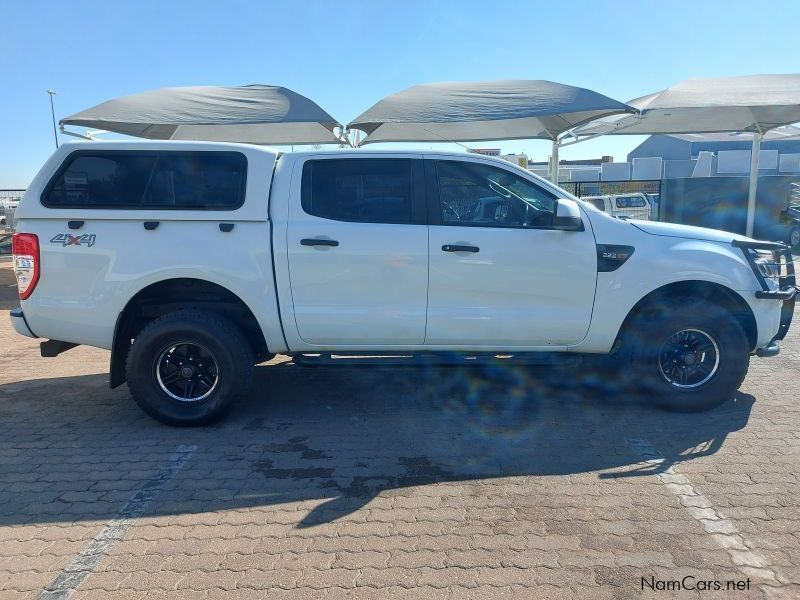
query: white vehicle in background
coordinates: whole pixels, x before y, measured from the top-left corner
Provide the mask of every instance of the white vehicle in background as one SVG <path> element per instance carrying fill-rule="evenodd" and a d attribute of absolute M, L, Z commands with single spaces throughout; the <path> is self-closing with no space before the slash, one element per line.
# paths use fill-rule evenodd
<path fill-rule="evenodd" d="M 2 200 L 0 203 L 0 227 L 4 228 L 12 225 L 12 218 L 19 203 L 19 200 Z"/>
<path fill-rule="evenodd" d="M 111 350 L 110 386 L 127 382 L 134 398 L 149 415 L 174 426 L 213 423 L 250 386 L 254 365 L 275 355 L 437 353 L 493 356 L 497 354 L 578 353 L 609 355 L 617 373 L 655 404 L 673 409 L 704 410 L 730 399 L 746 375 L 751 355 L 774 356 L 791 323 L 796 288 L 791 256 L 785 246 L 709 229 L 617 219 L 593 209 L 561 189 L 508 162 L 475 154 L 422 151 L 323 150 L 286 153 L 260 146 L 223 143 L 145 141 L 65 143 L 43 166 L 20 203 L 12 246 L 21 306 L 11 311 L 12 326 L 22 335 L 49 339 L 41 343 L 42 356 L 54 356 L 81 343 Z"/>
<path fill-rule="evenodd" d="M 642 193 L 628 193 L 623 194 L 592 196 L 581 197 L 581 200 L 589 203 L 596 208 L 614 217 L 643 220 L 651 220 L 651 204 L 646 194 Z"/>

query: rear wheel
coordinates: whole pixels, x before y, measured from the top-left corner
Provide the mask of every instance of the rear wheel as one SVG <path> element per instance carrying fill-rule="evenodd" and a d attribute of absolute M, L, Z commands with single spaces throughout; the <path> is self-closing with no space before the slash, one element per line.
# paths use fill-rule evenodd
<path fill-rule="evenodd" d="M 710 409 L 732 398 L 747 373 L 750 355 L 748 339 L 739 323 L 729 312 L 714 304 L 683 299 L 651 311 L 646 310 L 635 318 L 627 333 L 624 352 L 634 375 L 632 383 L 662 408 L 690 412 Z"/>
<path fill-rule="evenodd" d="M 212 313 L 197 311 L 177 311 L 163 316 L 151 322 L 137 335 L 128 355 L 127 366 L 128 386 L 135 400 L 146 413 L 164 423 L 177 426 L 189 426 L 209 424 L 220 419 L 233 401 L 246 393 L 252 380 L 253 358 L 247 341 L 235 325 L 225 318 Z"/>

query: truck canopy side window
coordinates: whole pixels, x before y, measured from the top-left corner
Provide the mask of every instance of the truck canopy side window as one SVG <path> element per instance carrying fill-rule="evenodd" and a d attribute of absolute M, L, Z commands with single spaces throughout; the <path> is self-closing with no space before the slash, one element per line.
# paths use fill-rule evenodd
<path fill-rule="evenodd" d="M 235 210 L 244 203 L 247 161 L 243 154 L 236 152 L 138 151 L 79 151 L 70 155 L 42 194 L 42 205 L 52 208 L 164 209 L 208 210 Z"/>
<path fill-rule="evenodd" d="M 327 159 L 306 161 L 303 168 L 301 202 L 303 210 L 311 215 L 334 220 L 356 222 L 391 223 L 413 223 L 412 160 L 388 158 L 364 159 Z"/>
<path fill-rule="evenodd" d="M 616 197 L 616 208 L 640 208 L 645 206 L 645 201 L 644 197 L 640 196 L 630 196 L 626 197 Z"/>

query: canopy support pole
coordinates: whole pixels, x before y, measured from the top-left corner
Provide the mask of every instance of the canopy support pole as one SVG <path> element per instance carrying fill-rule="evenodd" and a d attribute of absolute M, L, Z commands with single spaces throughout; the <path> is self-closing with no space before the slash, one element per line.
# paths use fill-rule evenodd
<path fill-rule="evenodd" d="M 753 138 L 751 154 L 749 189 L 746 228 L 746 235 L 752 238 L 754 225 L 756 197 L 758 181 L 759 161 L 760 147 L 763 134 L 761 131 L 756 131 Z"/>
<path fill-rule="evenodd" d="M 91 134 L 98 132 L 93 132 L 87 131 L 83 133 L 74 131 L 67 130 L 64 125 L 65 124 L 60 124 L 59 128 L 61 133 L 65 135 L 76 137 L 87 140 L 93 140 L 97 139 Z"/>
<path fill-rule="evenodd" d="M 550 179 L 553 184 L 558 185 L 559 159 L 559 142 L 556 138 L 552 143 L 551 163 L 550 170 Z"/>

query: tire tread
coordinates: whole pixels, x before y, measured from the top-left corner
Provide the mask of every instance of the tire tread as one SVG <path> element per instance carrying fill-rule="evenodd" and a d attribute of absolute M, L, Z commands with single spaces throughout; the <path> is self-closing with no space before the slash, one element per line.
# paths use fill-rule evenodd
<path fill-rule="evenodd" d="M 139 331 L 127 356 L 126 367 L 129 388 L 137 404 L 150 416 L 164 423 L 175 426 L 191 426 L 211 424 L 219 420 L 230 406 L 246 394 L 252 382 L 253 370 L 253 355 L 247 340 L 235 324 L 228 319 L 216 313 L 192 309 L 171 312 L 154 319 Z M 148 393 L 146 387 L 150 382 L 149 367 L 147 373 L 141 373 L 141 366 L 137 364 L 142 358 L 137 351 L 137 342 L 142 343 L 175 325 L 190 324 L 201 327 L 223 343 L 233 356 L 234 372 L 233 377 L 237 384 L 222 404 L 208 413 L 196 418 L 179 420 L 164 414 L 146 400 Z"/>

